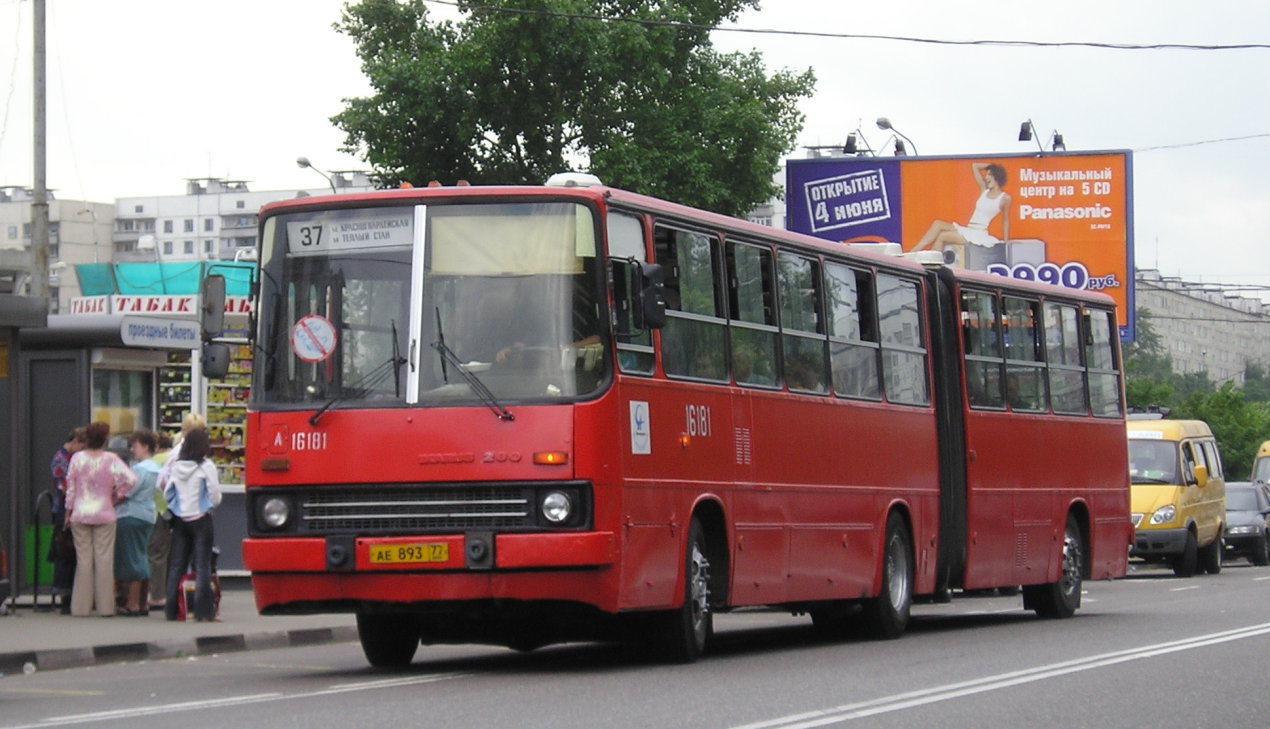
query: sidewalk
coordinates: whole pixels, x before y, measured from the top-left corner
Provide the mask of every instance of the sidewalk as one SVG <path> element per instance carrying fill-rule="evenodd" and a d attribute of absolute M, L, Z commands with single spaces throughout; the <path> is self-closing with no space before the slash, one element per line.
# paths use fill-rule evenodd
<path fill-rule="evenodd" d="M 21 674 L 28 663 L 39 670 L 61 669 L 149 659 L 272 648 L 358 640 L 353 614 L 262 617 L 256 610 L 253 594 L 243 581 L 241 589 L 223 589 L 220 607 L 221 623 L 166 622 L 160 609 L 145 617 L 78 618 L 51 612 L 31 610 L 30 594 L 19 596 L 17 611 L 0 616 L 0 675 Z"/>

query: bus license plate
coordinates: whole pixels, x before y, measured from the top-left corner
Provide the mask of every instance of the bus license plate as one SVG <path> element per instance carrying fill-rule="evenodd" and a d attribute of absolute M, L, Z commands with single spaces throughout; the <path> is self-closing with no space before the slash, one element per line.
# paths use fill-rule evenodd
<path fill-rule="evenodd" d="M 394 564 L 447 562 L 449 558 L 448 543 L 421 543 L 419 544 L 389 545 L 371 545 L 369 553 L 371 564 Z"/>

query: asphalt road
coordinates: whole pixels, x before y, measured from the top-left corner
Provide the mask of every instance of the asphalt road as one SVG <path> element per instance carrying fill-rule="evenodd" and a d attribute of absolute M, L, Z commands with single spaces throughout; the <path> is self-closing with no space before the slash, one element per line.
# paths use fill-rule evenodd
<path fill-rule="evenodd" d="M 1072 729 L 1079 727 L 1220 728 L 1270 727 L 1270 569 L 1231 564 L 1220 575 L 1178 579 L 1163 571 L 1142 570 L 1121 581 L 1086 584 L 1083 609 L 1070 621 L 1043 621 L 1022 610 L 1019 597 L 966 597 L 947 605 L 918 606 L 908 634 L 899 641 L 818 642 L 808 620 L 770 612 L 718 616 L 712 653 L 693 666 L 665 666 L 645 660 L 620 647 L 584 644 L 552 647 L 529 654 L 473 646 L 421 647 L 410 670 L 389 673 L 368 668 L 356 643 L 284 649 L 37 673 L 0 680 L 0 728 L 69 726 L 142 727 L 515 727 L 521 729 L 576 727 L 692 727 L 726 729 L 788 729 L 823 726 Z"/>

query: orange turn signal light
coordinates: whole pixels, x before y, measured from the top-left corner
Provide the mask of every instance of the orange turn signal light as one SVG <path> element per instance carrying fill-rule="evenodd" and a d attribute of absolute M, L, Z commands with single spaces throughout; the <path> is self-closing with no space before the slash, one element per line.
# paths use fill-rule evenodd
<path fill-rule="evenodd" d="M 568 463 L 568 454 L 564 452 L 538 452 L 533 455 L 533 462 L 537 465 L 564 465 Z"/>

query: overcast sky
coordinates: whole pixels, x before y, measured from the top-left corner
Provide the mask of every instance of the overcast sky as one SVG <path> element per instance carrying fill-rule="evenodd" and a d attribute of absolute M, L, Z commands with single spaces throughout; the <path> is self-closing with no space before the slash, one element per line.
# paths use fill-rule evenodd
<path fill-rule="evenodd" d="M 720 32 L 713 39 L 720 50 L 760 50 L 770 69 L 815 69 L 816 94 L 801 105 L 807 119 L 799 145 L 840 144 L 857 125 L 875 147 L 888 139 L 873 120 L 885 115 L 928 156 L 1035 151 L 1035 143 L 1017 142 L 1019 124 L 1029 117 L 1045 138 L 1059 130 L 1070 151 L 1132 149 L 1137 264 L 1198 281 L 1270 284 L 1270 138 L 1149 151 L 1149 147 L 1270 133 L 1270 50 L 1182 51 L 953 47 L 891 41 L 796 37 Z M 62 197 L 110 202 L 116 197 L 182 193 L 184 177 L 214 176 L 251 181 L 253 190 L 324 186 L 315 172 L 297 169 L 294 158 L 303 155 L 325 170 L 365 168 L 358 159 L 338 152 L 343 135 L 328 122 L 346 98 L 369 93 L 349 39 L 333 31 L 342 0 L 225 0 L 207 4 L 162 0 L 48 0 L 48 184 Z M 738 27 L 970 40 L 981 39 L 1207 44 L 1270 43 L 1270 4 L 1262 0 L 1070 0 L 1066 2 L 913 0 L 865 3 L 846 0 L 768 0 L 762 10 L 743 13 Z M 0 185 L 31 185 L 31 1 L 0 0 Z M 436 15 L 453 18 L 453 9 L 433 4 Z"/>

